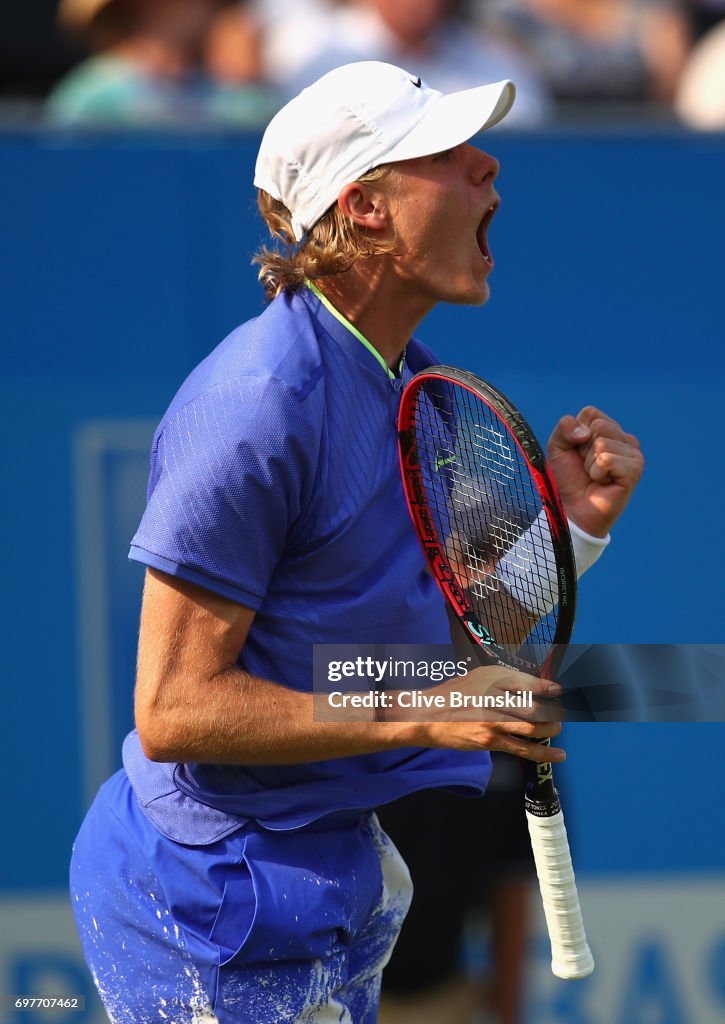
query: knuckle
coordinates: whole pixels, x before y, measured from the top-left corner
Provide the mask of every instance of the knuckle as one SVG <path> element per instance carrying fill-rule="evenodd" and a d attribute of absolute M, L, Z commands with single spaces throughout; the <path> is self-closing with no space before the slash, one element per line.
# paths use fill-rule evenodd
<path fill-rule="evenodd" d="M 601 415 L 599 410 L 592 405 L 588 405 L 583 407 L 579 413 L 577 418 L 579 419 L 583 418 L 590 421 L 596 416 Z"/>
<path fill-rule="evenodd" d="M 617 432 L 621 432 L 619 424 L 614 420 L 601 414 L 595 418 L 590 427 L 596 435 L 606 434 L 610 435 Z"/>

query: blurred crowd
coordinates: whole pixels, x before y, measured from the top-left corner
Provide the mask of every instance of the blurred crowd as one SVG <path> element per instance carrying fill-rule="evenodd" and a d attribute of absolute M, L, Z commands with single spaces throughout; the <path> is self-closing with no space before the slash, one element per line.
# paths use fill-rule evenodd
<path fill-rule="evenodd" d="M 613 119 L 643 115 L 664 117 L 701 130 L 725 129 L 725 0 L 38 0 L 5 16 L 5 42 L 0 44 L 0 111 L 29 110 L 59 125 L 184 124 L 256 127 L 265 123 L 279 105 L 325 71 L 351 60 L 380 59 L 399 64 L 444 91 L 476 85 L 485 80 L 514 79 L 518 88 L 517 104 L 505 127 L 531 128 L 582 115 Z"/>

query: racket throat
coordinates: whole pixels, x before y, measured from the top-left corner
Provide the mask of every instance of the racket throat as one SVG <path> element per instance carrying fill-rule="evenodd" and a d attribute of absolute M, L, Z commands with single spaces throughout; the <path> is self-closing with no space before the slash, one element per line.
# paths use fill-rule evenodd
<path fill-rule="evenodd" d="M 535 817 L 540 818 L 553 816 L 561 811 L 561 805 L 558 793 L 553 784 L 549 784 L 546 792 L 529 792 L 528 784 L 525 793 L 525 808 L 526 812 Z"/>
<path fill-rule="evenodd" d="M 535 817 L 548 817 L 557 813 L 562 809 L 557 791 L 554 785 L 552 763 L 548 761 L 536 762 L 520 759 L 519 763 L 524 780 L 524 790 L 526 810 Z M 540 746 L 551 747 L 551 739 L 547 737 L 542 737 L 535 740 Z"/>

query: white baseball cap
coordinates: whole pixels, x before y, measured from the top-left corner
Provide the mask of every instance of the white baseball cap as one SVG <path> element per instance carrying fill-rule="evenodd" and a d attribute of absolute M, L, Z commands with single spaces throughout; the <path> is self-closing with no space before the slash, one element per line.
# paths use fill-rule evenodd
<path fill-rule="evenodd" d="M 512 81 L 503 81 L 445 95 L 427 86 L 419 77 L 392 65 L 372 60 L 339 66 L 302 91 L 276 114 L 264 132 L 256 164 L 254 184 L 288 207 L 297 241 L 334 205 L 343 186 L 383 163 L 412 159 L 451 149 L 502 120 L 512 107 L 516 92 Z"/>

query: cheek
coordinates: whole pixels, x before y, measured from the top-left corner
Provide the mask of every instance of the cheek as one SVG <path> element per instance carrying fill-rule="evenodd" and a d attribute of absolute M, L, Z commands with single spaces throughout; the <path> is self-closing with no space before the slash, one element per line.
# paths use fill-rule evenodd
<path fill-rule="evenodd" d="M 420 207 L 413 206 L 406 212 L 406 216 L 398 221 L 396 227 L 399 250 L 419 259 L 423 259 L 430 254 L 434 254 L 439 243 L 439 229 Z"/>

